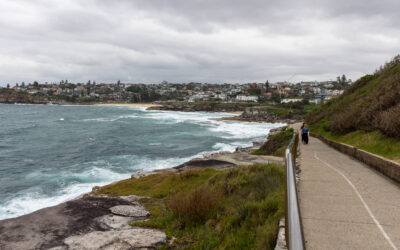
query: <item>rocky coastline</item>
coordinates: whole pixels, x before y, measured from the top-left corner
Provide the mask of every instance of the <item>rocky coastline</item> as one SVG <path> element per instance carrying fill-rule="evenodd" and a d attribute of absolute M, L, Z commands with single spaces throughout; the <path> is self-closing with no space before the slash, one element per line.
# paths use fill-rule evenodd
<path fill-rule="evenodd" d="M 197 103 L 181 102 L 172 102 L 170 103 L 161 103 L 161 105 L 155 107 L 151 107 L 147 110 L 158 110 L 171 111 L 192 112 L 196 112 L 200 111 L 209 112 L 243 112 L 246 108 L 251 107 L 258 104 L 252 103 L 224 103 L 202 102 Z"/>
<path fill-rule="evenodd" d="M 101 187 L 94 187 L 91 193 L 86 194 L 74 200 L 68 201 L 55 206 L 42 209 L 26 215 L 0 221 L 0 249 L 43 249 L 62 250 L 85 249 L 154 249 L 173 240 L 168 238 L 165 233 L 160 230 L 129 226 L 133 222 L 146 220 L 150 214 L 139 201 L 148 198 L 134 195 L 117 197 L 100 196 L 95 193 Z M 259 148 L 264 142 L 253 142 L 253 146 L 244 148 L 239 147 L 233 152 L 222 151 L 204 155 L 204 158 L 196 158 L 177 166 L 167 169 L 162 169 L 149 172 L 140 172 L 133 174 L 131 178 L 141 178 L 149 175 L 161 173 L 177 173 L 192 169 L 207 168 L 225 169 L 259 163 L 266 164 L 273 163 L 284 166 L 284 159 L 280 157 L 253 155 L 249 153 Z M 281 128 L 270 130 L 270 133 L 276 133 Z"/>
<path fill-rule="evenodd" d="M 291 112 L 285 113 L 274 112 L 270 107 L 262 106 L 255 106 L 251 104 L 243 103 L 244 104 L 216 105 L 200 103 L 172 103 L 168 104 L 162 104 L 158 106 L 150 107 L 146 110 L 161 110 L 170 111 L 193 112 L 203 111 L 208 112 L 236 112 L 241 114 L 233 117 L 228 117 L 220 118 L 219 120 L 235 121 L 256 122 L 281 123 L 286 123 L 290 124 L 299 122 L 303 120 L 302 116 L 297 116 L 290 113 Z"/>
<path fill-rule="evenodd" d="M 302 117 L 293 115 L 289 113 L 282 114 L 278 112 L 274 112 L 270 107 L 258 106 L 254 103 L 214 103 L 210 102 L 198 103 L 176 102 L 170 102 L 172 103 L 150 104 L 145 104 L 148 106 L 147 110 L 181 111 L 182 112 L 197 112 L 201 111 L 208 112 L 232 112 L 240 114 L 239 116 L 220 118 L 220 120 L 243 121 L 248 122 L 289 123 L 289 124 L 298 122 L 302 120 Z M 27 93 L 14 91 L 7 91 L 0 93 L 0 103 L 7 104 L 37 104 L 70 105 L 119 105 L 116 103 L 106 103 L 90 102 L 88 103 L 72 102 L 62 99 L 55 99 L 41 94 L 31 95 Z M 121 105 L 141 105 L 136 103 L 126 103 Z"/>

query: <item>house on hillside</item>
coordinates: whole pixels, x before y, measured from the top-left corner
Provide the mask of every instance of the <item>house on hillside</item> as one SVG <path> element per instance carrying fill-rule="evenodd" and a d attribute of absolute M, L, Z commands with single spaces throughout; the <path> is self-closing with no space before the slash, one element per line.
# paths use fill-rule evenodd
<path fill-rule="evenodd" d="M 249 101 L 256 102 L 258 101 L 258 97 L 256 96 L 251 96 L 253 95 L 248 96 L 244 95 L 237 95 L 236 98 L 237 101 L 247 101 L 245 102 Z"/>
<path fill-rule="evenodd" d="M 300 102 L 303 100 L 299 98 L 284 98 L 286 99 L 282 99 L 281 102 L 282 103 L 289 103 Z"/>

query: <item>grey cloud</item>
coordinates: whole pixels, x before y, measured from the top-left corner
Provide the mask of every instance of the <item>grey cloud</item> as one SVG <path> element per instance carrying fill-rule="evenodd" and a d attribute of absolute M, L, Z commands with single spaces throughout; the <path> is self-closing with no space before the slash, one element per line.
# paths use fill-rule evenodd
<path fill-rule="evenodd" d="M 215 1 L 209 0 L 197 1 L 172 0 L 168 1 L 124 0 L 115 1 L 105 0 L 71 1 L 29 0 L 0 1 L 0 84 L 37 80 L 50 82 L 62 79 L 77 81 L 95 80 L 99 82 L 121 80 L 139 82 L 159 82 L 163 80 L 182 82 L 194 81 L 231 82 L 264 81 L 268 79 L 273 81 L 284 80 L 295 74 L 294 80 L 317 80 L 334 79 L 336 75 L 343 73 L 354 79 L 372 71 L 386 60 L 399 53 L 400 35 L 398 10 L 400 2 L 396 0 L 371 1 L 353 0 L 324 1 L 320 0 L 306 1 L 246 1 L 232 0 Z"/>

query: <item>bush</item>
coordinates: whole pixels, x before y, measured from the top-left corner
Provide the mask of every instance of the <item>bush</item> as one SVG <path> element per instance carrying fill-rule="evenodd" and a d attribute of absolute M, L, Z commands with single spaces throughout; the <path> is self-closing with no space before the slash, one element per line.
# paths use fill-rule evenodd
<path fill-rule="evenodd" d="M 287 128 L 283 128 L 282 130 L 275 134 L 270 135 L 268 136 L 268 140 L 257 150 L 253 152 L 253 154 L 258 155 L 271 155 L 283 157 L 285 152 L 286 147 L 289 145 L 290 141 L 293 137 L 294 131 L 292 128 L 288 129 Z"/>
<path fill-rule="evenodd" d="M 325 131 L 329 131 L 334 135 L 344 135 L 359 130 L 367 132 L 378 131 L 387 136 L 400 140 L 400 73 L 400 63 L 397 56 L 396 58 L 382 67 L 372 75 L 367 75 L 361 78 L 349 87 L 342 96 L 338 97 L 316 109 L 307 115 L 306 120 L 312 127 L 317 129 L 321 128 Z"/>
<path fill-rule="evenodd" d="M 222 192 L 213 190 L 207 186 L 196 188 L 196 189 L 188 193 L 184 191 L 173 195 L 169 203 L 169 207 L 184 225 L 192 225 L 196 224 L 203 223 L 209 218 L 210 218 L 217 208 L 219 200 L 221 199 Z"/>

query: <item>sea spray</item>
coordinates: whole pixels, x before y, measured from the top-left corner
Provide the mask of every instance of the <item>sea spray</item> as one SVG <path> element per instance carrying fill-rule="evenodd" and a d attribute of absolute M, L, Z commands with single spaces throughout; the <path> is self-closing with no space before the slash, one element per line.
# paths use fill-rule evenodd
<path fill-rule="evenodd" d="M 225 113 L 154 111 L 147 111 L 142 107 L 117 106 L 87 106 L 1 105 L 0 114 L 1 119 L 0 144 L 0 220 L 25 214 L 47 206 L 52 206 L 90 191 L 93 186 L 105 185 L 112 182 L 129 177 L 132 173 L 172 167 L 194 158 L 216 151 L 233 151 L 238 146 L 250 146 L 254 140 L 265 140 L 270 129 L 281 126 L 283 124 L 252 123 L 224 121 L 216 120 L 219 118 L 234 115 Z"/>

